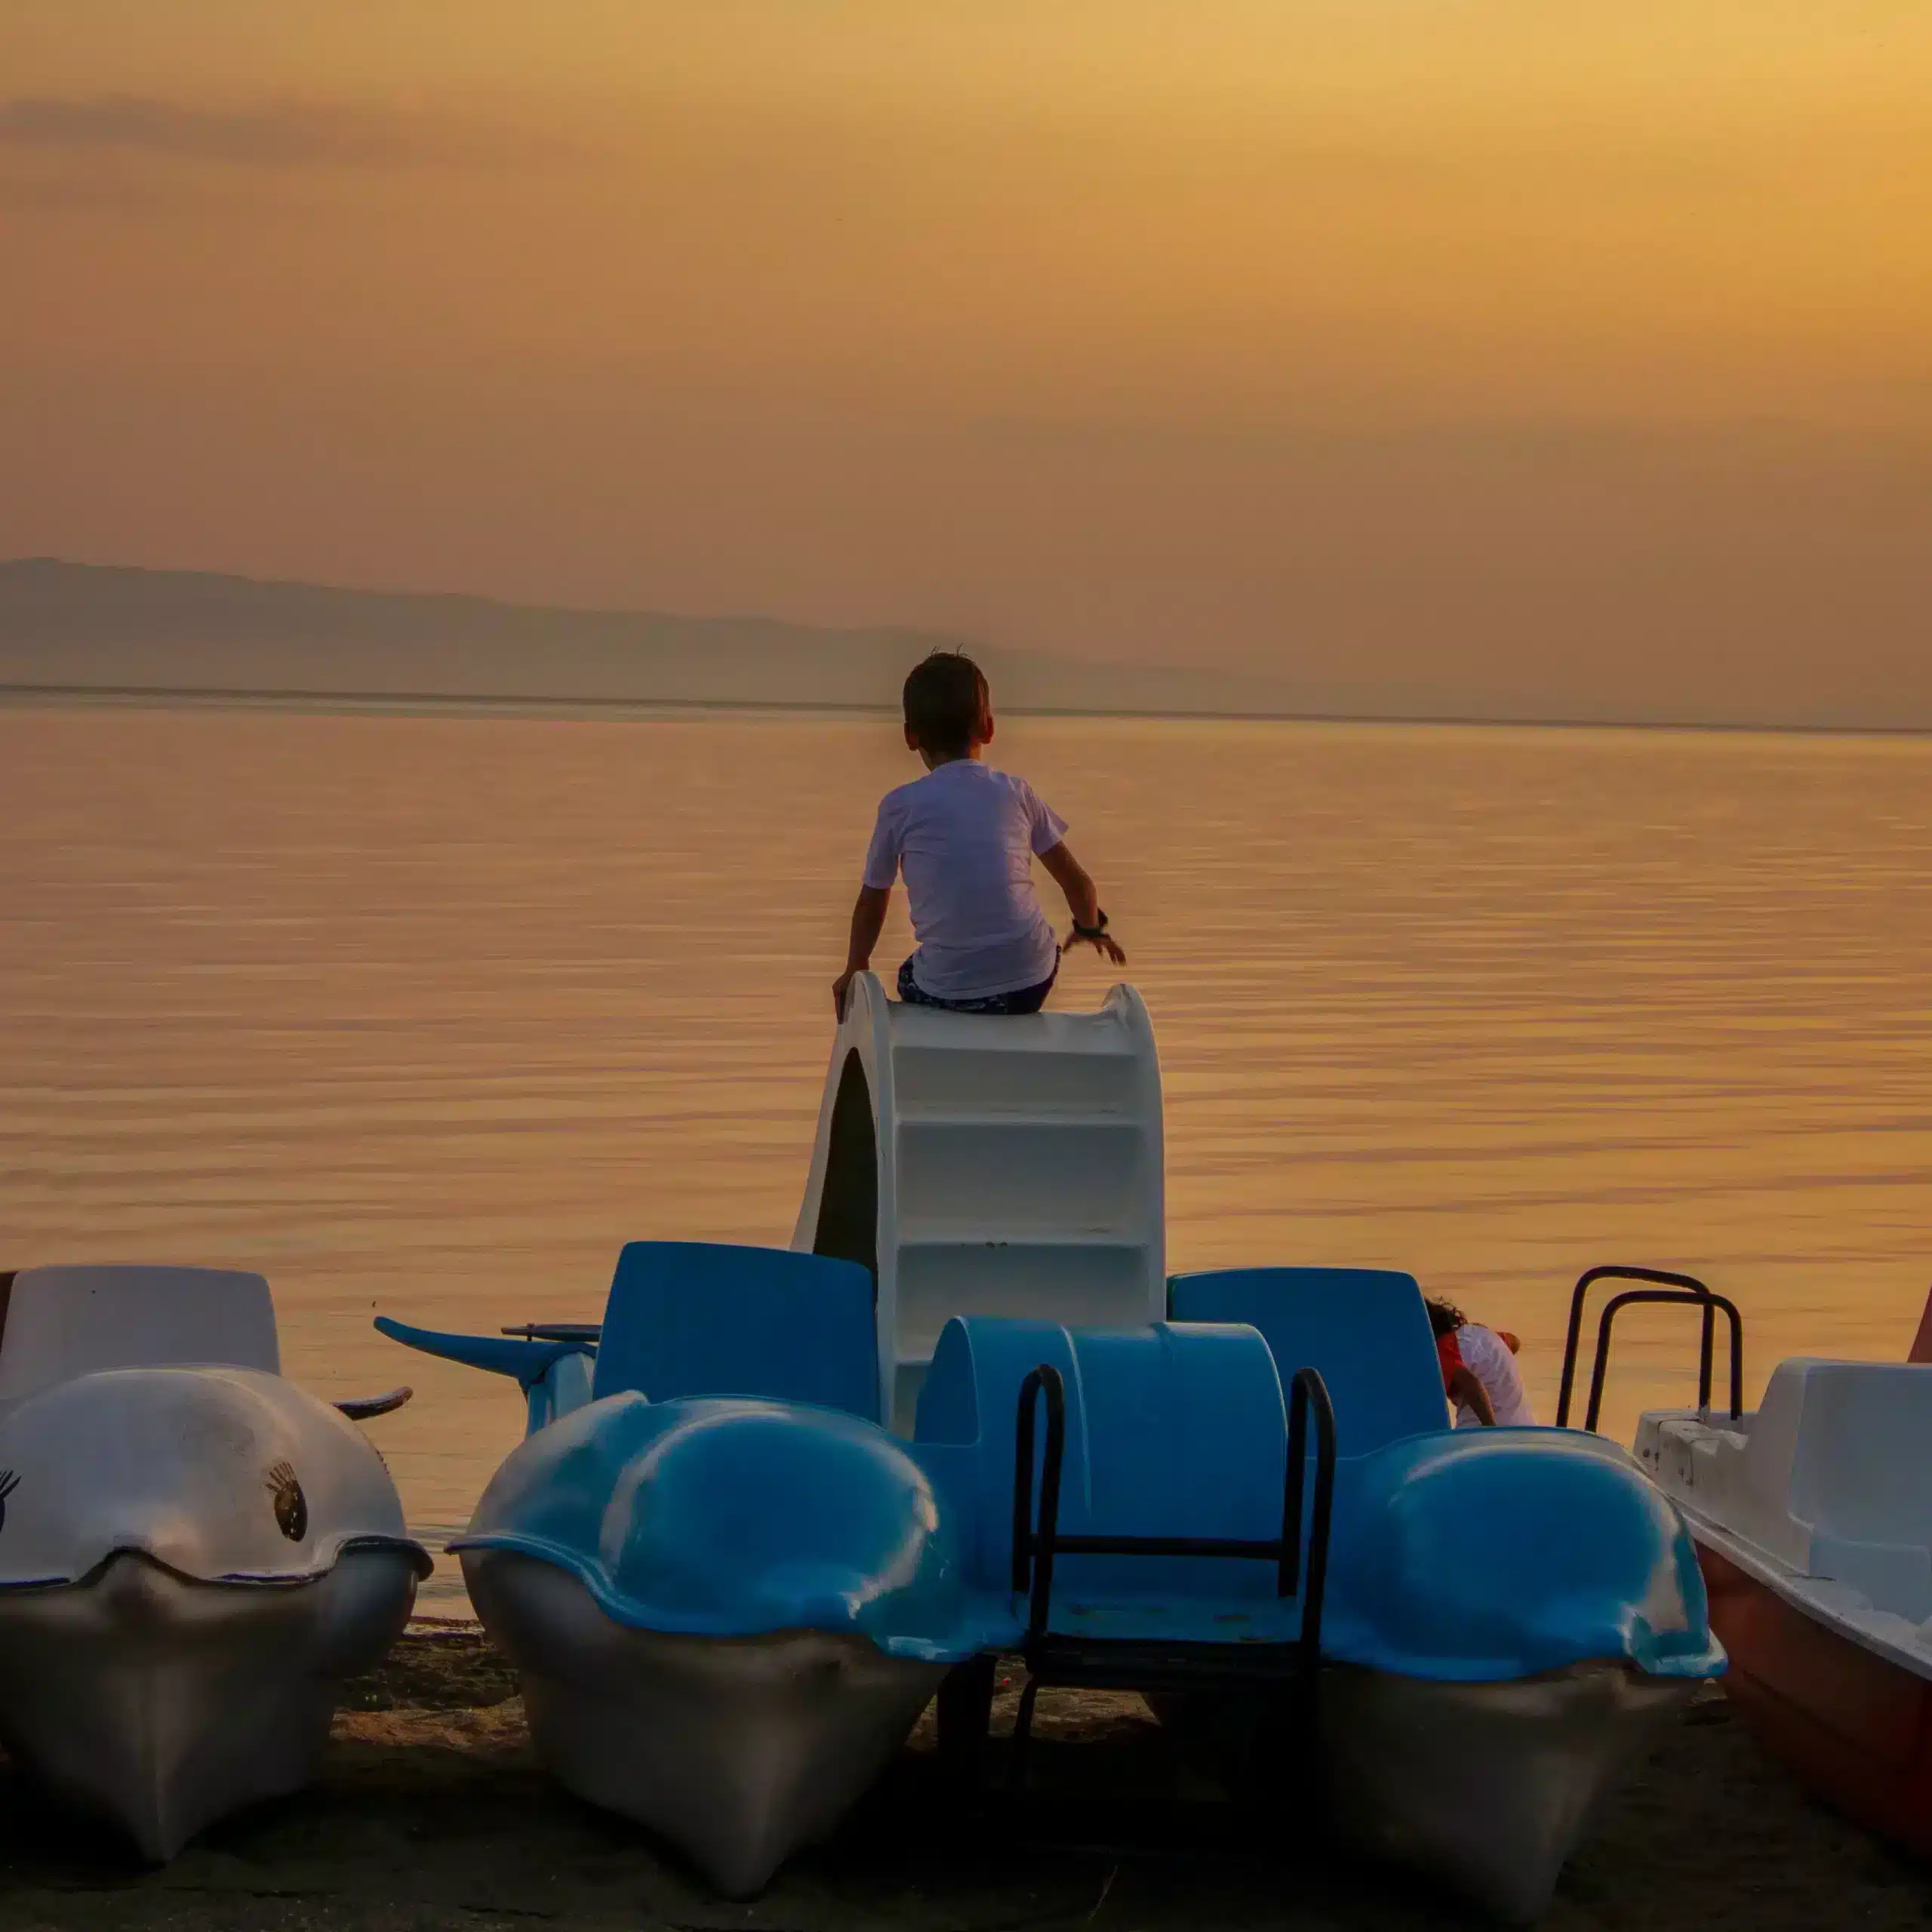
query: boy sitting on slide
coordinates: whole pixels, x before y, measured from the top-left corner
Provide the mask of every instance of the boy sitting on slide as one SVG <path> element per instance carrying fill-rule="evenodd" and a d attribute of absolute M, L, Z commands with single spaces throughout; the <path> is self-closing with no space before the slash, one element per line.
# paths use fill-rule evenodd
<path fill-rule="evenodd" d="M 1064 844 L 1065 825 L 1022 778 L 993 769 L 981 761 L 995 730 L 987 679 L 968 657 L 937 651 L 913 669 L 903 687 L 905 743 L 924 760 L 927 774 L 889 792 L 881 804 L 854 913 L 846 968 L 833 984 L 834 1008 L 841 1020 L 852 979 L 869 967 L 884 925 L 895 878 L 903 871 L 917 947 L 897 973 L 898 997 L 909 1003 L 980 1014 L 1018 1015 L 1038 1012 L 1052 989 L 1064 948 L 1087 943 L 1118 964 L 1126 955 L 1109 934 L 1094 881 Z M 1064 944 L 1057 943 L 1039 906 L 1031 870 L 1035 856 L 1066 896 L 1072 924 Z"/>

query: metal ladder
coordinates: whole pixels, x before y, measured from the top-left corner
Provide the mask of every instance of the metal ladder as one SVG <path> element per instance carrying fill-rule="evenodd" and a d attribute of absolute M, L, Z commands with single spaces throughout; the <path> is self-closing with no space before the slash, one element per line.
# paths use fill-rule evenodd
<path fill-rule="evenodd" d="M 1312 1367 L 1297 1370 L 1291 1382 L 1281 1534 L 1270 1539 L 1063 1534 L 1058 1527 L 1066 1430 L 1064 1382 L 1057 1368 L 1042 1362 L 1023 1379 L 1017 1408 L 1011 1587 L 1029 1598 L 1029 1618 L 1020 1654 L 1027 1675 L 1014 1727 L 1008 1783 L 1016 1791 L 1022 1784 L 1035 1703 L 1042 1688 L 1079 1687 L 1154 1693 L 1247 1687 L 1275 1698 L 1289 1727 L 1312 1734 L 1336 1462 L 1335 1415 L 1324 1380 Z M 1152 1638 L 1110 1638 L 1057 1632 L 1050 1628 L 1055 1561 L 1061 1555 L 1165 1556 L 1268 1561 L 1275 1565 L 1278 1596 L 1301 1600 L 1300 1635 L 1287 1641 L 1235 1643 Z M 941 1751 L 953 1755 L 983 1741 L 989 1721 L 995 1660 L 986 1655 L 955 1672 L 939 1694 Z M 1315 1418 L 1315 1466 L 1304 1567 L 1302 1534 L 1310 1411 Z M 1043 1399 L 1047 1417 L 1036 1517 L 1033 1490 L 1037 1414 Z"/>
<path fill-rule="evenodd" d="M 1707 1418 L 1712 1407 L 1715 1317 L 1721 1312 L 1727 1317 L 1729 1331 L 1729 1414 L 1734 1421 L 1743 1414 L 1743 1329 L 1739 1310 L 1728 1298 L 1715 1294 L 1697 1278 L 1669 1271 L 1613 1264 L 1592 1267 L 1581 1276 L 1573 1290 L 1556 1414 L 1556 1426 L 1567 1427 L 1574 1390 L 1585 1303 L 1591 1286 L 1604 1279 L 1627 1280 L 1658 1285 L 1619 1292 L 1606 1302 L 1600 1315 L 1583 1428 L 1592 1433 L 1597 1431 L 1607 1369 L 1612 1331 L 1617 1315 L 1628 1305 L 1647 1303 L 1679 1303 L 1698 1307 L 1701 1315 L 1698 1409 Z"/>

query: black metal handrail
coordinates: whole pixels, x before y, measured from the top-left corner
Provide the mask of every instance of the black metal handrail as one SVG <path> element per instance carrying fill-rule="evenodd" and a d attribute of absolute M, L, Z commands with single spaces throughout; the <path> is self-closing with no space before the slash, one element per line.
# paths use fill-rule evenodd
<path fill-rule="evenodd" d="M 1337 1454 L 1337 1431 L 1333 1404 L 1323 1377 L 1310 1365 L 1297 1370 L 1291 1381 L 1283 1534 L 1282 1594 L 1291 1593 L 1295 1586 L 1294 1566 L 1299 1551 L 1307 1412 L 1312 1407 L 1316 1419 L 1316 1478 L 1310 1517 L 1307 1572 L 1303 1591 L 1302 1644 L 1311 1670 L 1318 1666 Z"/>
<path fill-rule="evenodd" d="M 601 1323 L 532 1322 L 501 1327 L 500 1332 L 505 1336 L 531 1340 L 576 1343 L 595 1346 L 601 1338 Z"/>
<path fill-rule="evenodd" d="M 1029 1371 L 1021 1384 L 1016 1423 L 1011 1588 L 1030 1598 L 1026 1641 L 1034 1644 L 1047 1633 L 1055 1558 L 1059 1554 L 1222 1558 L 1272 1561 L 1276 1564 L 1278 1595 L 1302 1595 L 1302 1646 L 1312 1669 L 1318 1659 L 1336 1460 L 1336 1429 L 1333 1404 L 1319 1372 L 1309 1366 L 1297 1371 L 1291 1380 L 1281 1535 L 1272 1539 L 1061 1535 L 1057 1528 L 1065 1442 L 1065 1389 L 1059 1370 L 1044 1362 Z M 1305 1586 L 1300 1574 L 1301 1532 L 1309 1411 L 1315 1413 L 1316 1467 Z M 1036 1411 L 1044 1395 L 1047 1417 L 1037 1522 L 1034 1519 L 1032 1490 Z"/>
<path fill-rule="evenodd" d="M 1568 1426 L 1584 1306 L 1589 1287 L 1605 1278 L 1658 1284 L 1657 1287 L 1620 1292 L 1605 1304 L 1600 1317 L 1584 1428 L 1594 1432 L 1599 1419 L 1614 1319 L 1623 1307 L 1637 1303 L 1687 1303 L 1700 1309 L 1700 1331 L 1698 1408 L 1707 1413 L 1712 1406 L 1715 1315 L 1722 1312 L 1728 1322 L 1730 1414 L 1734 1420 L 1743 1414 L 1743 1332 L 1740 1314 L 1731 1300 L 1712 1291 L 1697 1278 L 1670 1271 L 1619 1265 L 1593 1266 L 1580 1278 L 1572 1294 L 1556 1414 L 1557 1426 Z"/>

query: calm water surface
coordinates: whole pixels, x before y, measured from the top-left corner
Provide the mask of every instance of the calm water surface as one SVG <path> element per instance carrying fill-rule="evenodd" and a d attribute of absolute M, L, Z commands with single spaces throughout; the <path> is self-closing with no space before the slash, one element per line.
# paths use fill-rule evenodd
<path fill-rule="evenodd" d="M 376 1310 L 449 1326 L 595 1315 L 619 1244 L 639 1235 L 786 1241 L 804 1181 L 848 911 L 876 796 L 909 771 L 891 723 L 774 718 L 630 721 L 22 708 L 0 714 L 0 1266 L 84 1259 L 205 1261 L 261 1268 L 275 1287 L 289 1371 L 328 1395 L 415 1383 L 414 1405 L 372 1426 L 423 1534 L 446 1534 L 520 1432 L 514 1387 L 403 1353 L 370 1331 Z M 1932 1278 L 1932 743 L 1712 734 L 1016 720 L 998 746 L 1071 821 L 1155 1018 L 1166 1079 L 1171 1265 L 1281 1261 L 1398 1265 L 1522 1337 L 1533 1398 L 1551 1411 L 1569 1282 L 1604 1259 L 1690 1269 L 1743 1305 L 1750 1392 L 1787 1353 L 1902 1354 Z M 1692 1342 L 1680 1314 L 1638 1311 L 1617 1361 L 1609 1421 L 1626 1438 L 1640 1407 L 1687 1395 Z M 1096 1004 L 1107 976 L 1080 955 L 1057 1003 Z M 894 966 L 908 944 L 900 915 L 880 957 Z"/>

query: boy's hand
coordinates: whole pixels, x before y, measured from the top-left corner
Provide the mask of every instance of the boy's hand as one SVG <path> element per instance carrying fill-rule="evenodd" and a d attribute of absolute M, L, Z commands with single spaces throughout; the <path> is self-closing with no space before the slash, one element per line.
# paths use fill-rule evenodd
<path fill-rule="evenodd" d="M 1106 920 L 1092 878 L 1072 854 L 1063 840 L 1038 854 L 1041 863 L 1065 894 L 1074 924 L 1061 949 L 1063 955 L 1078 943 L 1088 943 L 1116 965 L 1126 964 L 1126 953 L 1106 931 Z"/>
<path fill-rule="evenodd" d="M 833 983 L 832 993 L 835 1017 L 839 1022 L 843 1023 L 850 986 L 856 975 L 855 970 L 849 969 L 838 976 Z"/>
<path fill-rule="evenodd" d="M 1063 951 L 1070 951 L 1075 945 L 1088 944 L 1115 964 L 1124 965 L 1127 962 L 1127 956 L 1124 950 L 1109 932 L 1103 930 L 1097 933 L 1084 933 L 1076 928 L 1069 931 L 1063 947 Z"/>

